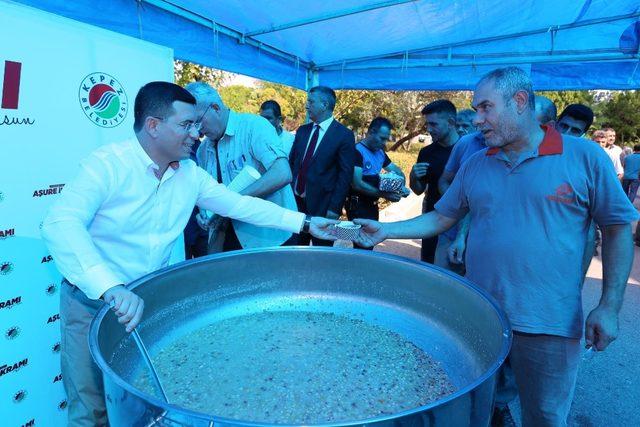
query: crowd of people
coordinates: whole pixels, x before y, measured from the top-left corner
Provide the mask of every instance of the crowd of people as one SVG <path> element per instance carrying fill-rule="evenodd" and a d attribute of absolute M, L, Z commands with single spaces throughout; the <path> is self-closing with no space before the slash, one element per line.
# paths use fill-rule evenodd
<path fill-rule="evenodd" d="M 193 258 L 218 252 L 285 245 L 333 246 L 333 228 L 344 215 L 362 227 L 353 247 L 366 250 L 389 238 L 422 238 L 422 260 L 467 276 L 495 298 L 511 321 L 514 336 L 511 354 L 500 375 L 493 425 L 511 425 L 508 403 L 519 394 L 524 426 L 565 426 L 574 390 L 583 333 L 587 344 L 602 352 L 617 335 L 617 318 L 633 257 L 631 224 L 638 216 L 632 203 L 640 183 L 640 145 L 629 154 L 615 145 L 615 130 L 606 127 L 593 133 L 594 143 L 584 137 L 593 123 L 593 112 L 586 106 L 572 103 L 558 115 L 553 101 L 532 92 L 532 82 L 522 69 L 513 67 L 494 70 L 482 78 L 475 87 L 471 110 L 459 110 L 445 98 L 427 104 L 421 112 L 433 143 L 421 149 L 407 181 L 414 194 L 425 194 L 422 216 L 396 223 L 378 223 L 378 199 L 396 202 L 410 193 L 407 188 L 391 191 L 381 189 L 381 174 L 392 174 L 405 182 L 408 177 L 384 152 L 394 127 L 385 117 L 373 118 L 363 139 L 357 142 L 353 132 L 333 117 L 337 94 L 330 88 L 319 85 L 308 90 L 306 108 L 310 121 L 291 134 L 283 128 L 281 108 L 273 99 L 262 104 L 259 115 L 236 112 L 227 107 L 213 86 L 198 81 L 183 87 L 163 82 L 147 83 L 136 96 L 134 133 L 129 141 L 100 147 L 83 162 L 78 176 L 66 188 L 43 222 L 43 237 L 64 279 L 61 295 L 62 368 L 71 426 L 107 424 L 101 375 L 90 357 L 87 341 L 89 323 L 101 305 L 108 302 L 129 333 L 141 320 L 145 303 L 125 284 L 168 264 L 170 252 L 183 232 L 186 257 Z M 580 289 L 600 231 L 604 276 L 601 303 L 583 320 Z M 237 193 L 226 188 L 248 167 L 260 174 Z"/>

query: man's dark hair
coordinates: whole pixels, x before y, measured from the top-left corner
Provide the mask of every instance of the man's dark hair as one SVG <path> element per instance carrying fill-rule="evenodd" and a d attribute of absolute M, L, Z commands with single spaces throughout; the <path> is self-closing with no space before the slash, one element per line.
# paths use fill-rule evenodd
<path fill-rule="evenodd" d="M 141 88 L 135 98 L 134 111 L 134 131 L 138 132 L 143 128 L 146 118 L 151 116 L 156 117 L 165 118 L 175 113 L 172 107 L 173 102 L 179 101 L 193 105 L 196 105 L 196 99 L 185 89 L 175 84 L 161 81 L 149 82 Z"/>
<path fill-rule="evenodd" d="M 585 132 L 590 128 L 593 123 L 594 118 L 594 114 L 592 109 L 582 104 L 570 104 L 563 110 L 559 117 L 558 121 L 560 121 L 563 117 L 567 116 L 580 121 L 584 122 L 586 125 Z"/>
<path fill-rule="evenodd" d="M 337 98 L 334 90 L 328 87 L 324 86 L 316 86 L 309 89 L 309 93 L 319 93 L 325 102 L 327 102 L 329 111 L 333 111 L 335 107 Z"/>
<path fill-rule="evenodd" d="M 634 144 L 633 151 L 635 152 L 640 151 L 640 144 L 636 144 L 635 146 Z"/>
<path fill-rule="evenodd" d="M 449 116 L 454 120 L 456 120 L 457 111 L 455 105 L 450 101 L 445 99 L 441 99 L 432 102 L 428 104 L 422 109 L 421 114 L 424 115 L 439 113 Z"/>
<path fill-rule="evenodd" d="M 394 129 L 393 128 L 391 121 L 386 118 L 382 117 L 377 117 L 373 119 L 369 125 L 368 130 L 369 133 L 378 132 L 382 126 L 386 127 L 390 130 Z"/>
<path fill-rule="evenodd" d="M 280 118 L 282 117 L 281 108 L 277 101 L 273 100 L 268 100 L 264 102 L 263 102 L 260 107 L 260 111 L 268 110 L 272 110 L 276 118 Z"/>

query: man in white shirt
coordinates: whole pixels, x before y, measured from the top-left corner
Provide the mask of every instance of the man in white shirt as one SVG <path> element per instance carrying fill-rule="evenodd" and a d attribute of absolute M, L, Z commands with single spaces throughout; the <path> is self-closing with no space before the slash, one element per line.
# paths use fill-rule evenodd
<path fill-rule="evenodd" d="M 268 121 L 258 115 L 234 112 L 226 106 L 215 89 L 203 82 L 194 82 L 187 85 L 186 89 L 197 99 L 197 112 L 201 126 L 200 132 L 206 136 L 197 153 L 198 164 L 217 180 L 225 185 L 229 185 L 245 166 L 251 166 L 260 173 L 261 177 L 240 192 L 244 195 L 259 197 L 291 210 L 297 210 L 293 192 L 289 184 L 292 179 L 288 161 L 288 153 L 284 148 L 275 130 Z M 240 221 L 233 221 L 229 224 L 216 218 L 211 225 L 225 233 L 222 251 L 275 246 L 281 245 L 291 238 L 291 232 L 256 226 Z"/>
<path fill-rule="evenodd" d="M 125 142 L 100 147 L 82 162 L 78 176 L 68 185 L 43 222 L 42 235 L 59 270 L 65 278 L 61 291 L 61 368 L 68 400 L 69 426 L 101 426 L 107 424 L 102 377 L 89 352 L 87 337 L 90 323 L 97 310 L 105 303 L 111 304 L 120 322 L 131 332 L 141 320 L 144 306 L 143 300 L 126 288 L 125 284 L 167 265 L 172 248 L 185 226 L 195 205 L 219 214 L 266 227 L 275 227 L 291 232 L 310 231 L 314 236 L 331 239 L 327 226 L 335 221 L 308 217 L 256 198 L 242 196 L 217 183 L 189 158 L 200 126 L 196 121 L 195 99 L 183 88 L 167 82 L 152 82 L 142 87 L 135 99 L 135 138 Z"/>
<path fill-rule="evenodd" d="M 620 158 L 621 150 L 612 142 L 615 141 L 615 132 L 611 128 L 607 128 L 613 131 L 613 139 L 611 139 L 611 133 L 607 134 L 607 129 L 596 130 L 593 135 L 593 140 L 599 144 L 604 150 L 607 154 L 613 163 L 615 171 L 618 177 L 621 181 L 625 170 L 624 169 Z"/>
<path fill-rule="evenodd" d="M 295 136 L 290 132 L 286 131 L 282 126 L 282 115 L 281 108 L 278 102 L 274 100 L 267 100 L 261 104 L 259 114 L 268 121 L 269 121 L 276 130 L 282 144 L 284 150 L 289 157 Z"/>

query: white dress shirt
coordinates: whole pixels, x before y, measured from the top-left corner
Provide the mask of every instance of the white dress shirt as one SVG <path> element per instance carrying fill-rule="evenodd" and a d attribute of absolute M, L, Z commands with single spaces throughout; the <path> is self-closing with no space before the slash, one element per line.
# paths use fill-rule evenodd
<path fill-rule="evenodd" d="M 624 174 L 624 169 L 621 161 L 620 154 L 622 153 L 622 149 L 614 144 L 613 146 L 605 149 L 605 151 L 613 162 L 615 171 L 618 176 Z"/>
<path fill-rule="evenodd" d="M 103 146 L 95 151 L 81 163 L 79 174 L 64 190 L 45 218 L 42 229 L 42 235 L 59 270 L 65 278 L 82 290 L 89 298 L 98 299 L 108 289 L 119 284 L 126 284 L 157 269 L 167 266 L 173 246 L 185 227 L 195 205 L 222 215 L 266 227 L 275 227 L 291 232 L 299 232 L 304 220 L 304 214 L 290 211 L 260 199 L 240 195 L 215 182 L 213 178 L 191 160 L 183 160 L 168 168 L 160 181 L 153 172 L 159 168 L 142 148 L 136 138 L 125 142 Z"/>
<path fill-rule="evenodd" d="M 279 137 L 283 150 L 284 150 L 288 157 L 290 154 L 295 137 L 295 135 L 283 129 Z"/>
<path fill-rule="evenodd" d="M 255 114 L 230 112 L 225 133 L 218 143 L 218 149 L 220 160 L 221 182 L 227 186 L 245 166 L 250 165 L 263 175 L 278 158 L 288 159 L 288 152 L 284 149 L 275 129 L 267 120 Z M 291 233 L 271 228 L 260 227 L 240 221 L 231 221 L 239 241 L 243 248 L 255 248 L 275 246 L 281 245 L 291 237 Z M 213 141 L 205 139 L 198 149 L 196 154 L 198 165 L 203 168 L 217 180 L 216 150 Z M 297 206 L 290 184 L 285 186 L 262 198 L 290 210 L 297 211 Z"/>
<path fill-rule="evenodd" d="M 318 140 L 315 147 L 314 152 L 314 156 L 317 151 L 328 128 L 334 120 L 333 115 L 327 119 L 317 124 L 315 123 L 309 136 L 306 147 L 305 152 L 305 156 L 315 129 L 316 124 L 319 128 Z M 304 160 L 304 155 L 303 158 Z"/>

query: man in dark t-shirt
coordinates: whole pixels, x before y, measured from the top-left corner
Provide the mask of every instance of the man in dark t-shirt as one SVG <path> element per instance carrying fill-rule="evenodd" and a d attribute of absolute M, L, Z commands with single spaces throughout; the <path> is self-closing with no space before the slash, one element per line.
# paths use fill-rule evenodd
<path fill-rule="evenodd" d="M 421 149 L 418 156 L 417 163 L 413 166 L 410 176 L 410 188 L 419 195 L 427 191 L 423 201 L 422 213 L 426 213 L 434 210 L 435 203 L 440 199 L 441 195 L 438 189 L 438 181 L 443 172 L 454 145 L 458 141 L 459 136 L 456 130 L 456 108 L 450 101 L 442 99 L 433 102 L 424 107 L 421 113 L 424 117 L 427 130 L 433 139 L 431 144 Z M 435 236 L 431 238 L 422 240 L 421 260 L 433 264 L 435 255 L 438 238 Z M 455 227 L 447 232 L 455 236 Z"/>
<path fill-rule="evenodd" d="M 409 193 L 395 192 L 384 192 L 379 189 L 380 173 L 384 171 L 393 173 L 405 179 L 403 172 L 398 166 L 394 164 L 384 151 L 384 147 L 389 139 L 393 126 L 387 118 L 377 117 L 370 124 L 365 139 L 356 144 L 356 151 L 353 180 L 347 202 L 347 214 L 349 219 L 358 218 L 373 219 L 378 220 L 379 216 L 378 203 L 378 198 L 384 198 L 392 202 L 396 202 Z M 360 247 L 354 244 L 354 247 L 371 250 L 373 247 Z"/>

